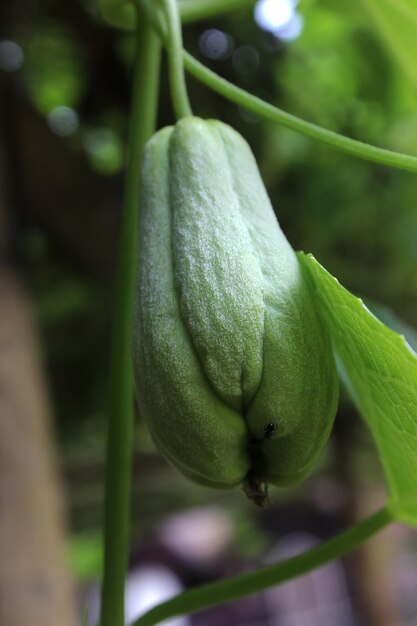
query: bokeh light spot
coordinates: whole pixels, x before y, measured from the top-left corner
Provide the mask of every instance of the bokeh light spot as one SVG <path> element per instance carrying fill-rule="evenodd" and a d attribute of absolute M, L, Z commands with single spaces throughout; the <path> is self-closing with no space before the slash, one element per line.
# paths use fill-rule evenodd
<path fill-rule="evenodd" d="M 260 27 L 266 30 L 274 32 L 289 22 L 293 14 L 296 2 L 292 0 L 259 0 L 255 7 L 255 20 Z"/>
<path fill-rule="evenodd" d="M 233 40 L 229 35 L 218 29 L 208 29 L 202 33 L 199 39 L 199 44 L 200 50 L 208 59 L 221 61 L 229 57 L 233 49 Z"/>
<path fill-rule="evenodd" d="M 302 16 L 295 10 L 299 0 L 259 0 L 256 5 L 254 13 L 256 22 L 262 29 L 272 33 L 276 37 L 285 41 L 290 41 L 298 37 L 302 33 L 304 22 Z"/>
<path fill-rule="evenodd" d="M 276 36 L 285 41 L 291 41 L 299 37 L 303 30 L 304 24 L 304 18 L 299 12 L 295 11 L 290 21 L 281 28 L 276 32 Z"/>
<path fill-rule="evenodd" d="M 66 106 L 59 106 L 52 109 L 47 116 L 48 125 L 52 132 L 62 137 L 67 137 L 75 133 L 78 127 L 78 116 L 75 110 Z"/>
<path fill-rule="evenodd" d="M 24 55 L 22 49 L 18 44 L 13 41 L 9 40 L 2 40 L 0 43 L 0 68 L 8 72 L 14 72 L 20 69 L 23 63 L 24 59 Z"/>
<path fill-rule="evenodd" d="M 107 175 L 115 174 L 122 169 L 124 161 L 124 156 L 123 145 L 118 135 L 110 128 L 101 127 L 88 131 L 84 139 L 84 145 L 90 160 L 92 167 L 101 173 Z"/>

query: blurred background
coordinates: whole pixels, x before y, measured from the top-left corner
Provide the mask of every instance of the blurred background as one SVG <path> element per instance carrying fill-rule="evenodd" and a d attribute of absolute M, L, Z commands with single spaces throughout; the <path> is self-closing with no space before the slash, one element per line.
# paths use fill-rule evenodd
<path fill-rule="evenodd" d="M 44 564 L 52 547 L 51 567 L 62 562 L 61 539 L 66 532 L 65 558 L 77 587 L 77 610 L 65 624 L 93 624 L 97 621 L 101 544 L 108 363 L 116 258 L 127 147 L 131 66 L 135 36 L 105 23 L 95 0 L 69 2 L 13 0 L 0 6 L 0 549 L 2 556 L 0 570 L 0 624 L 13 626 L 29 622 L 16 618 L 20 576 L 30 562 Z M 417 155 L 417 25 L 415 0 L 399 0 L 396 11 L 388 0 L 381 0 L 382 18 L 371 1 L 311 0 L 258 0 L 235 12 L 184 26 L 184 46 L 202 62 L 228 80 L 294 114 L 338 132 L 383 147 Z M 149 605 L 182 589 L 294 555 L 331 536 L 384 503 L 385 493 L 381 470 L 372 440 L 347 395 L 343 391 L 335 428 L 323 459 L 312 477 L 296 490 L 270 489 L 271 507 L 257 511 L 240 490 L 218 492 L 190 483 L 170 467 L 156 451 L 142 423 L 136 423 L 132 501 L 131 571 L 127 589 L 127 615 L 131 621 Z M 188 78 L 191 105 L 198 116 L 219 118 L 235 127 L 251 144 L 282 228 L 295 249 L 311 251 L 347 288 L 364 298 L 375 312 L 415 342 L 412 327 L 417 327 L 417 176 L 349 157 L 279 126 L 261 120 Z M 417 537 L 411 530 L 394 525 L 347 558 L 329 565 L 309 576 L 242 601 L 172 622 L 179 625 L 310 626 L 409 626 L 417 624 Z M 173 123 L 165 59 L 162 66 L 158 126 Z M 42 517 L 51 500 L 54 511 L 64 510 L 66 527 Z M 34 603 L 51 602 L 53 588 L 34 586 Z M 53 525 L 31 537 L 27 529 L 42 523 Z M 42 422 L 49 412 L 53 433 L 53 453 L 50 433 Z M 68 602 L 68 579 L 63 575 L 63 603 Z M 10 504 L 20 498 L 17 523 Z"/>

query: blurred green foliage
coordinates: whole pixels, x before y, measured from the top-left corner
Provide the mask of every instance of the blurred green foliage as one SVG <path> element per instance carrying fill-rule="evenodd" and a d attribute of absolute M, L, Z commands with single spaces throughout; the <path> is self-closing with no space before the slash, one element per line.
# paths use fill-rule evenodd
<path fill-rule="evenodd" d="M 414 0 L 363 0 L 364 4 L 368 9 L 370 15 L 376 26 L 380 31 L 384 41 L 390 48 L 393 54 L 398 60 L 409 79 L 417 86 L 417 70 L 415 61 L 417 53 L 417 41 L 415 36 L 417 27 L 417 6 Z"/>
<path fill-rule="evenodd" d="M 82 49 L 63 23 L 57 20 L 42 19 L 41 15 L 37 28 L 30 32 L 25 47 L 25 56 L 27 60 L 25 67 L 25 75 L 29 98 L 39 112 L 46 115 L 54 108 L 60 106 L 77 107 L 87 85 L 87 78 L 83 61 L 83 53 Z"/>

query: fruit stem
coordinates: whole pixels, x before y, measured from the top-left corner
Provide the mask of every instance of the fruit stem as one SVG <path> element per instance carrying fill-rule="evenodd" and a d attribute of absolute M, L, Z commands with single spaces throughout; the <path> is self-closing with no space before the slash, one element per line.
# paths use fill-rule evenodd
<path fill-rule="evenodd" d="M 161 0 L 167 20 L 168 26 L 168 30 L 166 44 L 170 82 L 171 96 L 174 109 L 177 119 L 192 115 L 192 112 L 189 101 L 186 86 L 183 59 L 183 53 L 181 24 L 178 7 L 176 0 Z"/>
<path fill-rule="evenodd" d="M 243 490 L 247 497 L 255 504 L 261 508 L 265 508 L 270 502 L 268 495 L 268 485 L 266 481 L 261 480 L 255 476 L 252 472 L 249 472 L 243 484 Z"/>

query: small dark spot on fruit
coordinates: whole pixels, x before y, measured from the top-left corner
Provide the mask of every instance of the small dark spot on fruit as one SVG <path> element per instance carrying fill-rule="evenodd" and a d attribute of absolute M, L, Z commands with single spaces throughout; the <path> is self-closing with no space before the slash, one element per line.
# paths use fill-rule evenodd
<path fill-rule="evenodd" d="M 277 428 L 276 424 L 272 423 L 267 423 L 264 429 L 264 436 L 266 439 L 270 439 L 273 435 L 276 432 Z"/>

